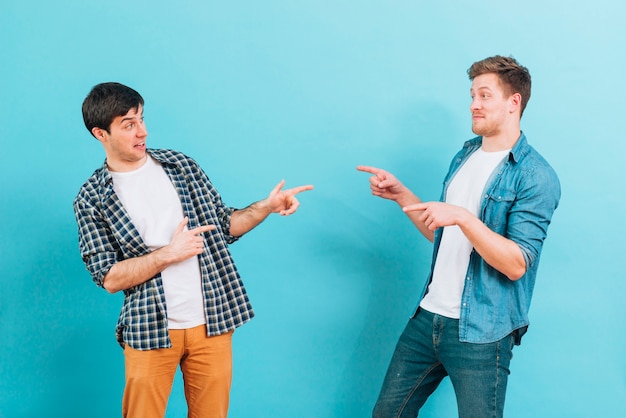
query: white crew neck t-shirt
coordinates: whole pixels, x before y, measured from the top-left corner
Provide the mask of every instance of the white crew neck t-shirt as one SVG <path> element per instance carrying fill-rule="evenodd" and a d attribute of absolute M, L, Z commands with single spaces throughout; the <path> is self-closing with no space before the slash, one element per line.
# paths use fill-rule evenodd
<path fill-rule="evenodd" d="M 426 310 L 447 317 L 455 319 L 460 319 L 460 305 L 471 252 L 473 247 L 460 228 L 456 226 L 444 227 L 433 271 L 433 277 L 427 292 L 419 306 Z M 510 151 L 484 152 L 481 147 L 469 157 L 454 177 L 448 187 L 445 198 L 446 203 L 463 207 L 477 217 L 486 183 L 495 169 Z"/>
<path fill-rule="evenodd" d="M 114 190 L 146 245 L 153 251 L 169 244 L 179 223 L 183 220 L 184 216 L 180 199 L 176 190 L 159 162 L 148 156 L 145 164 L 138 169 L 130 172 L 111 172 Z M 205 323 L 204 306 L 201 285 L 201 275 L 198 257 L 192 257 L 169 266 L 161 273 L 167 309 L 168 329 L 185 329 L 194 327 Z"/>

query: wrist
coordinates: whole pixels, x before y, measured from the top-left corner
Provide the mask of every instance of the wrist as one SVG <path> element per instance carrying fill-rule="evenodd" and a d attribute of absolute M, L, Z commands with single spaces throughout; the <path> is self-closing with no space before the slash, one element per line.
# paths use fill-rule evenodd
<path fill-rule="evenodd" d="M 397 194 L 395 199 L 394 199 L 397 204 L 402 208 L 413 204 L 422 203 L 422 200 L 413 194 L 410 190 L 405 188 L 402 192 Z"/>
<path fill-rule="evenodd" d="M 459 212 L 454 224 L 461 228 L 461 229 L 465 231 L 472 227 L 472 223 L 475 223 L 476 221 L 480 222 L 480 220 L 466 209 L 464 208 L 460 208 L 463 209 Z"/>
<path fill-rule="evenodd" d="M 153 264 L 160 272 L 170 265 L 177 262 L 176 253 L 170 249 L 171 243 L 146 255 L 146 257 L 151 258 Z"/>
<path fill-rule="evenodd" d="M 258 210 L 260 211 L 263 216 L 267 216 L 275 211 L 271 204 L 271 199 L 272 198 L 268 197 L 263 200 L 257 203 Z"/>

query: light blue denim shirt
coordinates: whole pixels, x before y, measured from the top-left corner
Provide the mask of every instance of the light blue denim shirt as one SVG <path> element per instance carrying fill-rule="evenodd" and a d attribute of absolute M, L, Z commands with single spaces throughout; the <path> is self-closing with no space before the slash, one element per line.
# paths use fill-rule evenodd
<path fill-rule="evenodd" d="M 526 261 L 526 274 L 514 282 L 486 263 L 476 251 L 472 250 L 462 295 L 459 328 L 459 337 L 461 342 L 486 343 L 497 341 L 516 330 L 516 344 L 519 344 L 529 324 L 528 314 L 542 248 L 552 216 L 560 199 L 560 184 L 556 173 L 545 159 L 528 144 L 523 132 L 507 157 L 494 171 L 486 185 L 480 207 L 479 217 L 491 230 L 517 243 Z M 483 137 L 477 137 L 465 143 L 463 148 L 454 158 L 444 181 L 441 202 L 445 197 L 447 188 L 454 176 L 471 154 L 481 147 Z M 439 228 L 435 233 L 433 256 L 430 275 L 422 294 L 421 300 L 428 290 L 443 231 Z"/>

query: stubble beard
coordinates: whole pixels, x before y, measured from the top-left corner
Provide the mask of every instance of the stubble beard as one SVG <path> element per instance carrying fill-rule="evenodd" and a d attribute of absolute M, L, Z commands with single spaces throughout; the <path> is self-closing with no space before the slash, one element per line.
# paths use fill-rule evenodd
<path fill-rule="evenodd" d="M 500 133 L 499 127 L 492 124 L 487 123 L 483 120 L 484 123 L 478 124 L 475 122 L 472 123 L 472 131 L 475 135 L 486 137 L 495 136 Z"/>

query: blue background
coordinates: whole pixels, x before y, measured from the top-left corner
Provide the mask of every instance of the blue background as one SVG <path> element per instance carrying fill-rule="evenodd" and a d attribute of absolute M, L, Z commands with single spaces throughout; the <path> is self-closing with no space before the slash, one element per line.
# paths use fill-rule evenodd
<path fill-rule="evenodd" d="M 119 417 L 123 382 L 123 356 L 113 334 L 122 299 L 94 286 L 79 257 L 72 201 L 81 184 L 103 161 L 103 148 L 83 127 L 80 105 L 93 84 L 114 80 L 132 86 L 144 96 L 149 147 L 173 147 L 199 160 L 228 204 L 241 207 L 264 197 L 284 177 L 288 187 L 312 182 L 317 189 L 302 195 L 300 212 L 289 218 L 274 216 L 231 247 L 258 316 L 235 333 L 231 417 L 368 417 L 393 349 L 424 283 L 431 248 L 394 204 L 370 196 L 366 174 L 354 170 L 359 163 L 388 168 L 425 200 L 437 199 L 448 162 L 470 133 L 468 67 L 472 62 L 494 54 L 512 55 L 531 70 L 534 92 L 521 124 L 531 143 L 551 162 L 562 180 L 563 194 L 545 245 L 531 313 L 531 326 L 522 346 L 515 349 L 506 407 L 507 417 L 620 417 L 626 397 L 624 215 L 626 208 L 624 154 L 626 7 L 623 2 L 604 0 L 568 4 L 554 0 L 530 0 L 517 4 L 499 1 L 252 1 L 222 2 L 193 0 L 177 2 L 60 0 L 55 2 L 25 0 L 0 3 L 0 185 L 2 192 L 0 242 L 0 329 L 5 337 L 0 347 L 0 417 Z M 448 380 L 427 403 L 422 417 L 456 417 L 456 404 Z M 168 406 L 168 417 L 187 416 L 179 375 Z"/>

